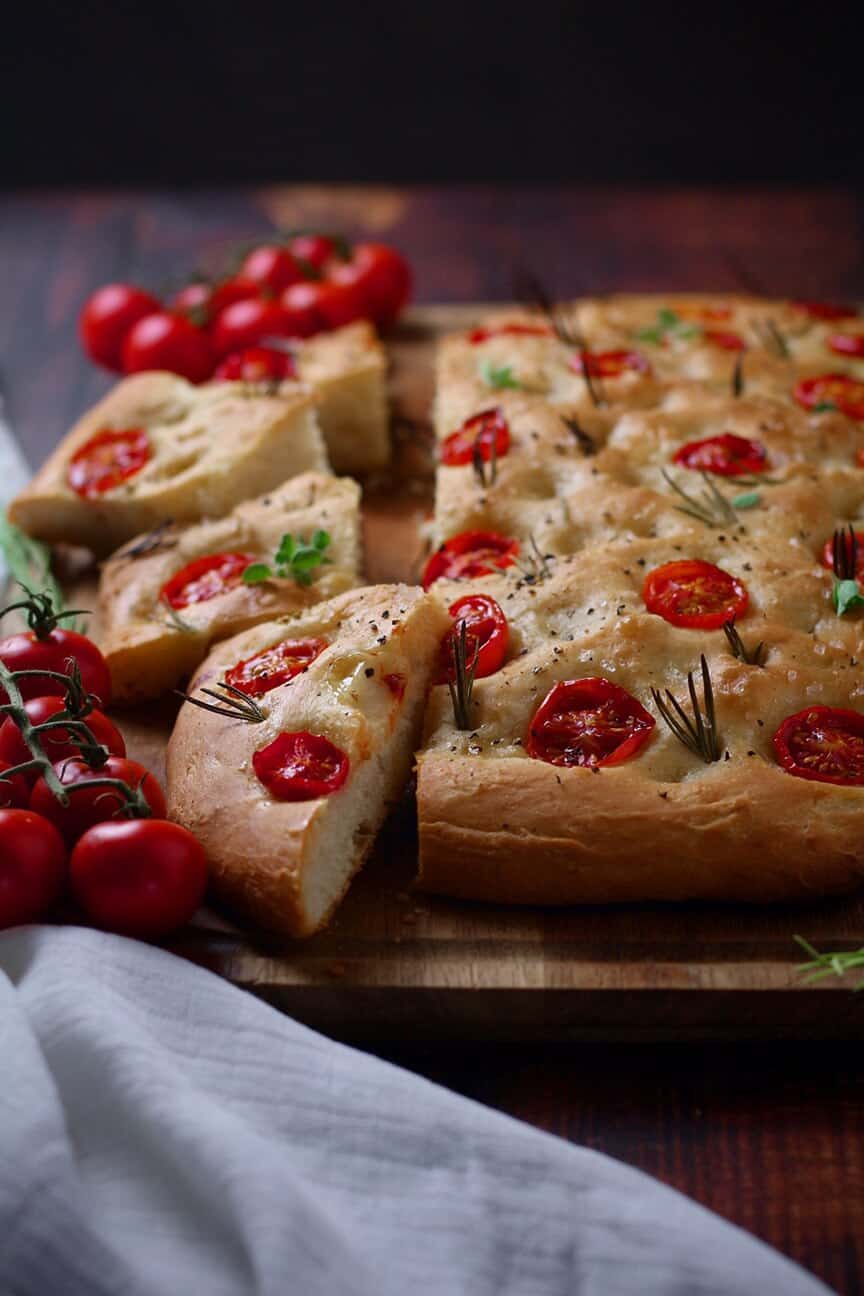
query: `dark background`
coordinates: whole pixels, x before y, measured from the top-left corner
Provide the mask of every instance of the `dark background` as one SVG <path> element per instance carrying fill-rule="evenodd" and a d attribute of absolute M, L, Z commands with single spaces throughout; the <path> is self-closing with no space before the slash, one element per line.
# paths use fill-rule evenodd
<path fill-rule="evenodd" d="M 250 4 L 43 3 L 7 8 L 0 39 L 3 160 L 0 185 L 184 185 L 257 181 L 530 182 L 862 183 L 862 59 L 852 4 L 800 5 L 639 3 L 536 0 L 513 6 L 470 3 L 328 3 L 255 0 Z"/>

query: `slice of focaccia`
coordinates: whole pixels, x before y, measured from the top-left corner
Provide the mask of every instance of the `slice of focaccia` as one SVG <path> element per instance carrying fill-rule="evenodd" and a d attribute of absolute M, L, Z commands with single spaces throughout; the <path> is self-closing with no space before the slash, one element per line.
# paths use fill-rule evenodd
<path fill-rule="evenodd" d="M 169 373 L 149 372 L 124 379 L 73 428 L 9 509 L 10 519 L 29 534 L 49 542 L 80 544 L 101 555 L 169 518 L 181 523 L 224 514 L 239 502 L 278 485 L 301 471 L 328 469 L 311 393 L 298 386 L 276 396 L 261 395 L 242 384 L 229 383 L 195 386 Z"/>
<path fill-rule="evenodd" d="M 168 749 L 168 792 L 170 817 L 195 833 L 207 852 L 216 891 L 225 901 L 264 927 L 296 936 L 309 935 L 326 922 L 368 853 L 387 812 L 399 796 L 410 771 L 429 679 L 450 621 L 439 602 L 416 588 L 397 585 L 370 587 L 345 594 L 294 618 L 267 622 L 217 646 L 197 674 L 190 693 L 228 683 L 247 697 L 223 708 L 228 714 L 213 714 L 187 702 L 181 709 Z"/>
<path fill-rule="evenodd" d="M 364 320 L 339 329 L 296 343 L 295 359 L 299 381 L 314 390 L 318 415 L 331 464 L 335 472 L 361 475 L 386 465 L 390 457 L 385 354 L 373 326 Z"/>
<path fill-rule="evenodd" d="M 175 525 L 155 530 L 122 549 L 103 565 L 99 601 L 100 644 L 111 672 L 114 697 L 119 702 L 134 702 L 156 697 L 189 676 L 205 656 L 211 644 L 277 615 L 298 613 L 357 584 L 359 563 L 359 488 L 355 482 L 321 473 L 304 473 L 263 496 L 238 505 L 227 517 L 182 528 Z M 329 538 L 321 553 L 324 561 L 296 580 L 292 575 L 247 585 L 242 572 L 253 563 L 266 563 L 275 571 L 274 556 L 285 534 L 308 544 L 319 531 Z"/>

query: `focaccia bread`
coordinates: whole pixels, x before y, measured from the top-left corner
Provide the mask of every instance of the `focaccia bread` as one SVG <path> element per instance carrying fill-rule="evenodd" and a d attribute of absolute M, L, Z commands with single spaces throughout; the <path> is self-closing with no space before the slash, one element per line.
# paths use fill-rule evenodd
<path fill-rule="evenodd" d="M 99 598 L 100 645 L 111 672 L 113 696 L 121 704 L 158 697 L 188 677 L 205 656 L 212 643 L 274 616 L 298 613 L 357 584 L 360 561 L 359 488 L 353 480 L 306 472 L 259 498 L 241 503 L 226 517 L 183 528 L 174 524 L 138 539 L 103 564 Z M 283 534 L 308 543 L 317 531 L 327 532 L 326 562 L 312 570 L 308 586 L 288 577 L 251 585 L 242 581 L 242 571 L 254 561 L 272 564 Z"/>
<path fill-rule="evenodd" d="M 228 682 L 245 691 L 258 712 L 251 720 L 205 711 L 187 702 L 182 708 L 168 750 L 169 816 L 194 832 L 206 849 L 217 896 L 264 927 L 294 936 L 307 936 L 326 923 L 369 851 L 388 810 L 400 796 L 410 771 L 430 676 L 449 620 L 438 601 L 415 588 L 400 585 L 371 587 L 345 594 L 296 618 L 267 622 L 218 646 L 199 670 L 190 692 Z"/>
<path fill-rule="evenodd" d="M 292 344 L 299 381 L 313 390 L 319 419 L 331 465 L 336 472 L 363 475 L 387 465 L 390 458 L 389 424 L 386 385 L 386 356 L 373 326 L 366 321 L 359 321 L 345 327 Z"/>
<path fill-rule="evenodd" d="M 234 382 L 195 386 L 170 373 L 147 372 L 124 379 L 69 432 L 29 485 L 10 505 L 9 518 L 27 533 L 44 541 L 84 545 L 100 556 L 170 518 L 180 523 L 221 516 L 237 504 L 308 470 L 326 471 L 328 467 L 311 393 L 296 385 L 285 395 L 263 395 Z"/>

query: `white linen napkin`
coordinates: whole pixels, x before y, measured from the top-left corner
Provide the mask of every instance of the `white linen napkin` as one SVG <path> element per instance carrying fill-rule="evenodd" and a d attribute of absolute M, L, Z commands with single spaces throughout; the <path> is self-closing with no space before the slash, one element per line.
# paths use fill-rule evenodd
<path fill-rule="evenodd" d="M 545 1135 L 367 1055 L 323 1038 L 199 967 L 146 945 L 80 928 L 27 927 L 0 936 L 0 1291 L 6 1296 L 404 1296 L 746 1296 L 756 1293 L 813 1296 L 828 1289 L 764 1245 L 651 1178 L 604 1156 Z"/>

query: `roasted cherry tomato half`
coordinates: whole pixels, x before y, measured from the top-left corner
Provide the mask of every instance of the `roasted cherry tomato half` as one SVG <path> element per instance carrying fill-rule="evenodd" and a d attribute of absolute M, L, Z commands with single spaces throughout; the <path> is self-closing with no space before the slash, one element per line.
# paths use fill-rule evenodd
<path fill-rule="evenodd" d="M 27 809 L 0 809 L 0 930 L 40 919 L 62 893 L 66 875 L 66 846 L 54 825 Z"/>
<path fill-rule="evenodd" d="M 759 442 L 730 433 L 720 435 L 688 443 L 679 448 L 671 458 L 674 463 L 686 468 L 731 477 L 761 473 L 768 468 L 767 453 L 764 446 Z"/>
<path fill-rule="evenodd" d="M 305 731 L 279 734 L 269 745 L 253 753 L 253 768 L 259 780 L 277 800 L 306 801 L 331 795 L 343 786 L 348 776 L 350 765 L 348 756 L 325 737 Z"/>
<path fill-rule="evenodd" d="M 549 337 L 554 334 L 550 326 L 513 323 L 496 326 L 480 327 L 471 331 L 468 336 L 468 341 L 473 345 L 480 344 L 492 338 L 503 336 L 540 336 Z"/>
<path fill-rule="evenodd" d="M 749 598 L 747 590 L 743 583 L 722 569 L 708 562 L 696 559 L 689 559 L 666 563 L 648 573 L 643 586 L 643 598 L 648 611 L 679 627 L 702 629 L 721 629 L 724 623 L 744 615 L 748 608 Z"/>
<path fill-rule="evenodd" d="M 152 456 L 152 447 L 146 432 L 143 428 L 105 429 L 95 434 L 73 454 L 67 470 L 67 480 L 71 489 L 84 498 L 94 498 L 120 485 L 141 471 Z"/>
<path fill-rule="evenodd" d="M 422 582 L 425 589 L 440 578 L 471 578 L 488 575 L 497 570 L 501 570 L 513 565 L 520 549 L 519 540 L 493 532 L 466 531 L 448 539 L 428 560 L 424 569 Z"/>
<path fill-rule="evenodd" d="M 732 351 L 740 351 L 745 349 L 746 344 L 739 334 L 729 331 L 707 329 L 702 333 L 705 341 L 721 349 Z"/>
<path fill-rule="evenodd" d="M 37 780 L 30 795 L 29 808 L 52 822 L 70 845 L 97 823 L 120 818 L 127 800 L 120 790 L 100 784 L 98 780 L 108 778 L 122 780 L 132 789 L 139 789 L 149 806 L 153 818 L 164 818 L 167 812 L 163 791 L 154 776 L 141 764 L 125 757 L 109 756 L 105 764 L 95 769 L 78 757 L 54 763 L 54 769 L 62 785 L 69 790 L 69 806 L 63 806 L 41 775 Z"/>
<path fill-rule="evenodd" d="M 185 316 L 159 311 L 143 317 L 132 327 L 123 344 L 122 360 L 124 373 L 130 374 L 143 371 L 162 370 L 171 372 L 183 377 L 192 383 L 202 383 L 211 376 L 214 366 L 214 358 L 207 335 L 203 330 L 195 326 Z"/>
<path fill-rule="evenodd" d="M 7 762 L 0 759 L 0 809 L 17 808 L 27 808 L 29 804 L 30 789 L 24 775 L 6 773 L 12 766 Z"/>
<path fill-rule="evenodd" d="M 495 673 L 504 664 L 509 640 L 509 628 L 504 612 L 494 599 L 484 594 L 466 595 L 452 604 L 448 610 L 455 623 L 442 642 L 439 667 L 436 684 L 455 681 L 454 646 L 464 623 L 466 639 L 466 670 L 470 673 L 473 668 L 475 678 L 485 678 Z"/>
<path fill-rule="evenodd" d="M 32 670 L 56 672 L 63 675 L 70 674 L 69 661 L 77 663 L 85 692 L 93 694 L 104 708 L 111 702 L 111 681 L 109 669 L 101 652 L 93 641 L 73 631 L 58 626 L 40 637 L 33 631 L 22 632 L 0 641 L 0 660 L 11 671 Z M 65 689 L 61 681 L 42 676 L 20 678 L 17 683 L 24 700 L 37 696 L 65 695 Z M 0 704 L 8 700 L 4 689 L 0 686 Z"/>
<path fill-rule="evenodd" d="M 255 284 L 259 292 L 268 292 L 275 296 L 290 285 L 299 281 L 303 278 L 302 270 L 289 251 L 277 245 L 260 245 L 248 253 L 240 268 L 240 277 Z"/>
<path fill-rule="evenodd" d="M 604 379 L 616 378 L 627 372 L 650 373 L 650 366 L 646 358 L 639 352 L 630 350 L 610 350 L 612 351 L 596 352 L 586 351 L 576 354 L 571 361 L 571 368 L 578 373 L 584 372 L 586 361 L 589 376 Z"/>
<path fill-rule="evenodd" d="M 251 696 L 259 696 L 287 682 L 306 669 L 328 646 L 327 641 L 318 637 L 301 640 L 285 640 L 250 657 L 241 661 L 225 673 L 225 682 L 240 691 Z"/>
<path fill-rule="evenodd" d="M 160 592 L 160 598 L 177 610 L 217 597 L 241 585 L 243 573 L 255 560 L 252 556 L 234 552 L 226 552 L 195 559 L 180 570 L 164 584 Z"/>
<path fill-rule="evenodd" d="M 793 394 L 796 401 L 805 408 L 818 410 L 822 406 L 833 407 L 853 420 L 864 420 L 864 383 L 844 374 L 838 372 L 800 380 L 794 387 Z"/>
<path fill-rule="evenodd" d="M 489 462 L 492 457 L 493 445 L 496 459 L 508 454 L 510 443 L 509 426 L 500 408 L 493 408 L 481 412 L 468 419 L 460 428 L 446 437 L 441 447 L 441 462 L 448 466 L 460 466 L 472 463 L 476 448 L 484 462 Z"/>
<path fill-rule="evenodd" d="M 856 551 L 856 579 L 860 580 L 864 579 L 864 532 L 855 531 Z M 832 536 L 825 541 L 821 554 L 821 564 L 831 570 L 834 570 L 834 544 Z M 850 538 L 847 530 L 842 531 L 844 549 L 847 551 L 845 555 L 851 567 Z"/>
<path fill-rule="evenodd" d="M 296 379 L 297 375 L 297 366 L 293 355 L 288 351 L 273 347 L 257 346 L 227 355 L 217 367 L 213 376 L 216 381 L 242 381 L 250 383 L 262 383 Z"/>
<path fill-rule="evenodd" d="M 119 731 L 100 710 L 94 708 L 83 720 L 98 744 L 107 748 L 110 755 L 126 756 L 125 742 Z M 52 763 L 80 755 L 77 730 L 71 734 L 65 727 L 59 727 L 46 730 L 39 735 L 44 752 Z M 31 760 L 30 753 L 13 718 L 9 716 L 0 725 L 0 761 L 5 761 L 8 766 L 16 766 Z M 65 700 L 56 696 L 41 696 L 25 702 L 25 709 L 32 724 L 39 725 L 54 720 L 65 708 Z M 30 784 L 35 781 L 36 772 L 28 772 L 25 776 Z"/>
<path fill-rule="evenodd" d="M 596 677 L 560 682 L 553 686 L 531 719 L 526 744 L 527 755 L 555 765 L 591 767 L 600 767 L 618 764 L 632 757 L 648 739 L 657 722 L 626 690 L 604 678 Z"/>
<path fill-rule="evenodd" d="M 269 336 L 277 337 L 286 336 L 289 331 L 285 313 L 277 301 L 244 298 L 229 304 L 216 316 L 210 332 L 213 349 L 220 359 L 232 353 L 254 347 Z"/>
<path fill-rule="evenodd" d="M 189 921 L 203 898 L 207 879 L 206 855 L 197 839 L 183 827 L 165 820 L 149 819 L 105 821 L 89 829 L 79 840 L 72 853 L 70 864 L 70 883 L 76 899 L 92 922 L 104 929 L 136 937 L 155 938 L 175 930 Z"/>
<path fill-rule="evenodd" d="M 855 317 L 858 313 L 857 308 L 847 305 L 814 301 L 798 301 L 791 303 L 795 308 L 805 313 L 812 318 L 820 320 L 830 321 L 843 318 Z"/>
<path fill-rule="evenodd" d="M 123 371 L 122 354 L 125 339 L 132 328 L 141 318 L 161 310 L 159 301 L 152 295 L 132 285 L 112 282 L 97 290 L 86 302 L 79 320 L 79 331 L 82 343 L 89 357 L 97 363 L 118 373 Z"/>
<path fill-rule="evenodd" d="M 864 786 L 864 714 L 854 710 L 814 705 L 786 718 L 778 728 L 772 739 L 777 760 L 786 771 L 800 778 L 846 786 Z"/>
<path fill-rule="evenodd" d="M 835 333 L 828 337 L 827 344 L 830 350 L 836 354 L 860 359 L 864 357 L 864 333 Z"/>

